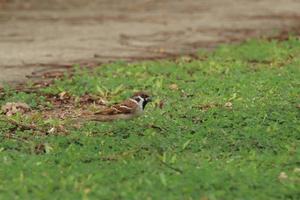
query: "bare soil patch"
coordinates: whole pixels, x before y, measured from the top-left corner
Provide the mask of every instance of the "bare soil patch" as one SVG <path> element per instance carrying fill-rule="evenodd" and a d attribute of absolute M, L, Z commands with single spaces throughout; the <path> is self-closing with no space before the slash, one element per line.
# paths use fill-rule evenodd
<path fill-rule="evenodd" d="M 168 0 L 164 1 L 150 0 L 139 1 L 135 0 L 126 1 L 90 0 L 85 1 L 75 0 L 64 1 L 60 0 L 51 1 L 47 0 L 42 1 L 34 0 L 16 0 L 12 1 L 0 0 L 0 83 L 9 82 L 21 82 L 30 77 L 40 77 L 46 72 L 59 71 L 70 67 L 74 64 L 89 66 L 95 66 L 107 62 L 118 60 L 129 60 L 154 59 L 194 53 L 200 48 L 212 48 L 221 43 L 238 42 L 250 38 L 260 36 L 277 36 L 285 39 L 290 31 L 300 34 L 300 2 L 293 0 L 258 0 L 254 1 L 214 0 L 199 1 L 195 0 L 178 1 Z"/>

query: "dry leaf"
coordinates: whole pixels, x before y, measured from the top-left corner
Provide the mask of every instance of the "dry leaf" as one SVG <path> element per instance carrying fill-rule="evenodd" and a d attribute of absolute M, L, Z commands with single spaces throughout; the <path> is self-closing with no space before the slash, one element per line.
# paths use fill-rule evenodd
<path fill-rule="evenodd" d="M 80 97 L 80 103 L 89 104 L 93 103 L 101 105 L 105 105 L 108 103 L 103 99 L 102 98 L 95 96 L 93 96 L 86 94 Z"/>
<path fill-rule="evenodd" d="M 174 90 L 178 90 L 179 89 L 177 84 L 171 84 L 170 86 L 169 84 L 169 89 Z"/>
<path fill-rule="evenodd" d="M 228 108 L 232 108 L 232 103 L 230 102 L 226 102 L 224 106 Z"/>
<path fill-rule="evenodd" d="M 25 113 L 31 110 L 29 105 L 25 103 L 19 102 L 9 102 L 7 103 L 1 107 L 2 112 L 6 115 L 9 116 L 11 116 L 19 112 L 20 113 Z"/>
<path fill-rule="evenodd" d="M 207 111 L 212 108 L 220 107 L 221 105 L 217 103 L 211 103 L 207 104 L 203 104 L 196 107 L 203 111 Z"/>
<path fill-rule="evenodd" d="M 300 168 L 299 167 L 295 167 L 297 168 L 294 168 L 294 172 L 296 173 L 300 173 Z"/>
<path fill-rule="evenodd" d="M 182 56 L 181 59 L 182 61 L 187 62 L 191 62 L 192 60 L 193 59 L 189 56 Z"/>
<path fill-rule="evenodd" d="M 286 173 L 285 172 L 281 172 L 278 177 L 279 180 L 282 181 L 287 179 L 288 177 Z"/>
<path fill-rule="evenodd" d="M 46 153 L 46 149 L 44 144 L 37 144 L 34 149 L 34 152 L 37 154 L 42 154 Z"/>
<path fill-rule="evenodd" d="M 65 99 L 66 95 L 67 97 L 67 92 L 63 91 L 65 92 L 62 92 L 58 94 L 60 100 L 61 98 L 61 100 Z"/>
<path fill-rule="evenodd" d="M 161 100 L 159 103 L 159 108 L 162 109 L 164 105 L 164 101 Z"/>
<path fill-rule="evenodd" d="M 47 131 L 48 134 L 52 134 L 57 130 L 55 129 L 57 128 L 53 127 Z"/>

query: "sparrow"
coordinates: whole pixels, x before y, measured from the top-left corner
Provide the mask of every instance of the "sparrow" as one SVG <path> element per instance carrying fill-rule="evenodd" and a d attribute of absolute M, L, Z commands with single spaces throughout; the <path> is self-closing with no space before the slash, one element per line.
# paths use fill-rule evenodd
<path fill-rule="evenodd" d="M 136 92 L 138 93 L 134 93 L 132 97 L 118 104 L 113 105 L 110 107 L 95 113 L 94 114 L 89 120 L 96 121 L 111 121 L 121 119 L 130 119 L 138 117 L 142 115 L 144 110 L 147 103 L 151 102 L 151 98 L 147 93 L 143 92 Z"/>

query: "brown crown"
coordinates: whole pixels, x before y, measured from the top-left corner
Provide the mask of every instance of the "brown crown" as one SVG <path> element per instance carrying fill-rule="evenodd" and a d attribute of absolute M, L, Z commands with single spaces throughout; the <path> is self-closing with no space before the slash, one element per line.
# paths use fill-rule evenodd
<path fill-rule="evenodd" d="M 141 91 L 139 92 L 137 92 L 133 94 L 133 97 L 135 97 L 139 96 L 143 98 L 144 99 L 149 98 L 150 97 L 148 93 Z"/>

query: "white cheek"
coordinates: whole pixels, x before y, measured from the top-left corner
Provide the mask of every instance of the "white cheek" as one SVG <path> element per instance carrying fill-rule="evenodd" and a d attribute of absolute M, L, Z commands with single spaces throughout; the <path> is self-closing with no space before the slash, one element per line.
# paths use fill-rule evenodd
<path fill-rule="evenodd" d="M 141 110 L 143 109 L 143 100 L 142 100 L 138 102 L 138 104 Z"/>
<path fill-rule="evenodd" d="M 138 103 L 140 110 L 143 111 L 143 105 L 144 99 L 142 97 L 138 96 L 138 97 L 140 100 Z"/>

